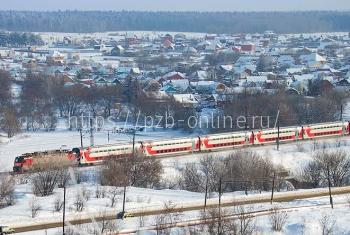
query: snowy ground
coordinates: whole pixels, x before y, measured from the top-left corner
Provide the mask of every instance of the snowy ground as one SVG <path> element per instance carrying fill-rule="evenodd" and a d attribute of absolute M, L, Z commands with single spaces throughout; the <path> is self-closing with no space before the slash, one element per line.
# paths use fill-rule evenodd
<path fill-rule="evenodd" d="M 25 153 L 48 150 L 67 149 L 71 149 L 74 147 L 80 147 L 80 133 L 77 131 L 69 131 L 64 129 L 62 122 L 61 125 L 56 131 L 52 132 L 39 131 L 37 132 L 26 132 L 19 134 L 9 140 L 5 135 L 0 133 L 0 172 L 7 171 L 12 171 L 13 163 L 15 157 Z M 136 133 L 136 141 L 164 139 L 164 135 L 168 138 L 175 138 L 184 136 L 188 136 L 188 133 L 184 133 L 180 131 L 176 131 L 160 129 L 151 130 L 147 128 L 145 131 Z M 120 144 L 132 142 L 132 136 L 129 134 L 119 134 L 110 132 L 110 139 L 108 143 L 108 134 L 107 130 L 94 133 L 94 145 L 113 144 Z M 84 146 L 90 146 L 90 134 L 87 132 L 83 132 L 83 140 Z"/>
<path fill-rule="evenodd" d="M 37 131 L 39 132 L 24 132 L 8 140 L 5 135 L 0 133 L 0 172 L 8 171 L 12 170 L 14 158 L 22 154 L 38 151 L 62 149 L 70 149 L 80 146 L 80 135 L 78 131 L 68 131 L 65 127 L 61 120 L 58 126 L 57 130 L 53 132 Z M 278 152 L 275 145 L 264 146 L 252 148 L 261 155 L 270 159 L 276 164 L 284 166 L 288 170 L 295 172 L 307 162 L 312 155 L 313 151 L 322 148 L 325 142 L 327 148 L 336 147 L 336 144 L 339 140 L 342 147 L 346 152 L 350 147 L 350 137 L 344 137 L 340 138 L 325 140 L 318 140 L 317 143 L 310 141 L 299 144 L 293 143 L 281 145 Z M 136 142 L 148 140 L 158 140 L 166 138 L 168 139 L 192 136 L 196 136 L 196 133 L 190 134 L 181 131 L 177 131 L 166 129 L 146 129 L 145 131 L 136 133 Z M 129 143 L 133 140 L 131 134 L 121 134 L 109 132 L 110 138 L 108 143 L 108 129 L 94 133 L 94 145 L 111 144 L 118 144 Z M 178 166 L 178 163 L 190 161 L 197 161 L 206 154 L 195 154 L 177 158 L 163 160 L 164 164 L 169 167 L 169 171 Z M 87 131 L 83 133 L 83 140 L 84 146 L 90 146 L 90 135 Z M 225 156 L 231 153 L 233 150 L 212 153 L 217 156 Z"/>
<path fill-rule="evenodd" d="M 278 203 L 274 203 L 272 206 L 268 203 L 256 205 L 246 206 L 246 211 L 254 211 L 268 209 L 273 207 L 286 208 L 293 208 L 288 214 L 287 221 L 282 233 L 272 232 L 269 220 L 269 216 L 259 216 L 255 219 L 256 225 L 256 229 L 262 234 L 307 234 L 311 235 L 318 234 L 322 234 L 320 221 L 323 216 L 328 215 L 335 219 L 335 229 L 334 234 L 350 234 L 350 206 L 349 199 L 350 195 L 333 196 L 335 205 L 333 211 L 330 207 L 328 197 L 323 197 L 308 199 L 296 200 L 292 202 Z M 16 205 L 6 208 L 0 210 L 0 223 L 12 226 L 21 225 L 34 222 L 42 223 L 47 221 L 58 220 L 62 218 L 62 213 L 57 212 L 53 212 L 53 202 L 55 197 L 62 194 L 62 189 L 57 189 L 54 195 L 43 198 L 38 198 L 41 208 L 37 217 L 33 219 L 30 214 L 28 203 L 32 198 L 30 187 L 27 185 L 19 185 L 16 190 L 17 201 Z M 108 198 L 95 198 L 95 193 L 96 186 L 88 184 L 70 186 L 67 190 L 67 210 L 68 218 L 79 218 L 80 215 L 96 213 L 101 213 L 105 211 L 121 211 L 122 203 L 122 195 L 119 195 L 117 204 L 113 209 L 109 205 L 110 202 Z M 184 191 L 170 190 L 156 190 L 132 188 L 128 188 L 127 197 L 126 210 L 132 210 L 136 208 L 141 208 L 146 209 L 161 206 L 163 203 L 171 201 L 175 204 L 186 202 L 200 203 L 203 199 L 204 195 L 200 193 L 193 193 Z M 83 212 L 75 212 L 73 202 L 77 193 L 83 190 L 89 190 L 91 198 L 87 202 L 87 204 Z M 118 226 L 119 230 L 130 230 L 139 228 L 139 218 L 130 218 L 123 221 L 119 221 Z M 183 213 L 179 215 L 179 220 L 184 221 L 201 218 L 198 211 L 192 211 Z M 61 234 L 61 228 L 45 230 L 25 233 L 20 234 Z M 243 192 L 223 194 L 223 198 L 231 198 L 254 197 L 254 195 L 245 196 Z M 155 216 L 146 216 L 144 226 L 151 226 L 155 224 Z M 87 225 L 80 226 L 72 226 L 79 229 L 86 228 Z M 233 211 L 233 207 L 225 210 Z"/>

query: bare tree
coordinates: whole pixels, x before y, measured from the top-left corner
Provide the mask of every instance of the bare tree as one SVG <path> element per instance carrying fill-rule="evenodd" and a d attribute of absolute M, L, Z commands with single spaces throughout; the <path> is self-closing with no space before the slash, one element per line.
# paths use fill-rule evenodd
<path fill-rule="evenodd" d="M 41 196 L 47 196 L 51 194 L 60 181 L 62 184 L 62 175 L 66 175 L 66 170 L 72 163 L 64 156 L 59 157 L 55 157 L 55 162 L 50 157 L 40 158 L 35 159 L 34 163 L 30 170 L 33 174 L 31 180 L 33 188 L 33 194 Z"/>
<path fill-rule="evenodd" d="M 150 187 L 150 188 L 158 186 L 160 184 L 161 174 L 163 170 L 162 165 L 159 159 L 151 158 L 146 158 L 138 153 L 133 157 L 129 157 L 122 159 L 117 159 L 112 157 L 106 161 L 106 165 L 102 172 L 102 178 L 101 182 L 105 185 L 120 186 L 124 186 L 125 182 L 126 182 L 128 186 L 143 187 Z"/>
<path fill-rule="evenodd" d="M 57 186 L 60 188 L 61 188 L 65 187 L 68 183 L 70 179 L 70 175 L 68 169 L 69 168 L 64 168 L 59 171 L 58 180 Z"/>
<path fill-rule="evenodd" d="M 254 218 L 255 217 L 250 216 L 244 206 L 237 206 L 235 209 L 235 213 L 238 214 L 238 221 L 235 221 L 236 225 L 235 228 L 238 228 L 238 234 L 241 235 L 252 235 L 256 230 L 256 222 Z"/>
<path fill-rule="evenodd" d="M 98 198 L 105 198 L 106 194 L 106 190 L 102 185 L 101 187 L 98 183 L 98 185 L 96 185 L 95 193 L 95 197 Z"/>
<path fill-rule="evenodd" d="M 179 219 L 180 215 L 177 213 L 173 213 L 173 209 L 175 208 L 175 204 L 173 204 L 170 200 L 169 202 L 165 202 L 163 208 L 163 213 L 156 216 L 156 228 L 157 234 L 171 235 L 171 228 L 175 223 L 179 221 Z"/>
<path fill-rule="evenodd" d="M 140 216 L 138 218 L 139 226 L 138 224 L 139 228 L 145 227 L 144 226 L 146 225 L 147 219 L 144 215 L 144 214 L 145 213 L 140 213 Z M 142 212 L 144 211 L 143 207 L 142 209 Z"/>
<path fill-rule="evenodd" d="M 77 193 L 74 200 L 73 204 L 76 211 L 79 212 L 83 211 L 85 207 L 86 202 L 85 200 L 80 192 L 77 192 Z"/>
<path fill-rule="evenodd" d="M 205 226 L 204 226 L 203 230 L 206 230 L 209 234 L 222 235 L 234 235 L 238 234 L 239 230 L 236 223 L 232 220 L 225 218 L 229 215 L 229 211 L 227 210 L 221 209 L 223 208 L 214 207 L 201 212 L 201 218 L 204 222 Z"/>
<path fill-rule="evenodd" d="M 107 195 L 108 199 L 109 197 L 110 203 L 110 207 L 114 207 L 117 201 L 119 194 L 120 196 L 122 192 L 123 191 L 115 187 L 111 189 L 110 189 Z"/>
<path fill-rule="evenodd" d="M 271 162 L 263 158 L 254 152 L 245 150 L 234 151 L 234 152 L 225 158 L 221 158 L 210 156 L 201 159 L 200 164 L 196 164 L 190 163 L 186 164 L 178 183 L 180 187 L 186 190 L 201 192 L 205 191 L 206 185 L 208 192 L 218 191 L 220 179 L 221 178 L 223 191 L 236 190 L 243 190 L 247 191 L 252 189 L 267 190 L 271 189 L 271 176 L 275 168 Z"/>
<path fill-rule="evenodd" d="M 316 162 L 312 161 L 302 170 L 301 177 L 302 181 L 306 182 L 311 185 L 310 186 L 314 188 L 319 187 L 320 183 L 321 183 L 323 178 L 321 174 L 321 167 Z"/>
<path fill-rule="evenodd" d="M 91 194 L 90 190 L 85 187 L 82 187 L 80 193 L 81 191 L 81 194 L 83 198 L 86 202 L 90 200 Z"/>
<path fill-rule="evenodd" d="M 321 227 L 322 231 L 322 235 L 330 235 L 334 234 L 336 225 L 336 220 L 332 218 L 332 217 L 328 215 L 324 215 L 320 220 L 319 223 Z"/>
<path fill-rule="evenodd" d="M 280 209 L 276 207 L 275 206 L 272 210 L 271 214 L 269 215 L 269 219 L 271 227 L 273 231 L 282 231 L 284 226 L 286 223 L 288 218 L 288 214 L 286 212 L 278 210 Z"/>
<path fill-rule="evenodd" d="M 0 206 L 8 205 L 12 205 L 14 202 L 14 190 L 15 182 L 12 176 L 10 175 L 9 175 L 4 174 L 0 175 Z"/>
<path fill-rule="evenodd" d="M 317 152 L 313 156 L 313 160 L 307 165 L 303 171 L 301 178 L 306 182 L 310 183 L 314 187 L 324 186 L 328 184 L 328 178 L 329 176 L 332 186 L 338 187 L 346 185 L 350 182 L 350 159 L 345 152 L 341 150 L 331 151 L 322 150 Z"/>
<path fill-rule="evenodd" d="M 3 117 L 2 119 L 0 115 L 0 129 L 7 133 L 8 138 L 10 138 L 12 137 L 19 132 L 20 132 L 21 126 L 21 124 L 18 117 L 20 117 L 19 116 L 14 107 L 7 107 L 3 112 Z"/>
<path fill-rule="evenodd" d="M 53 203 L 55 213 L 56 212 L 60 212 L 62 210 L 63 206 L 63 204 L 62 195 L 56 195 Z"/>
<path fill-rule="evenodd" d="M 88 229 L 88 233 L 93 235 L 108 234 L 117 233 L 120 227 L 119 222 L 118 220 L 112 220 L 108 219 L 108 215 L 106 211 L 103 211 L 99 213 L 99 220 L 92 224 Z"/>
<path fill-rule="evenodd" d="M 31 215 L 32 218 L 35 218 L 38 214 L 38 213 L 41 208 L 40 204 L 36 196 L 33 196 L 29 204 Z"/>

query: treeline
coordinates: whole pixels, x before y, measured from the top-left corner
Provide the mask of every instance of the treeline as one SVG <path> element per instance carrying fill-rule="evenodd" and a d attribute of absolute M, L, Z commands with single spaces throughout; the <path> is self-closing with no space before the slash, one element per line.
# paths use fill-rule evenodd
<path fill-rule="evenodd" d="M 45 44 L 40 36 L 40 35 L 25 32 L 19 33 L 21 32 L 0 32 L 0 46 L 5 46 L 3 47 L 9 46 L 13 46 L 17 47 L 24 46 L 41 45 Z"/>
<path fill-rule="evenodd" d="M 345 99 L 347 96 L 345 93 L 332 90 L 323 91 L 319 96 L 311 97 L 287 94 L 284 90 L 279 90 L 275 95 L 263 92 L 257 93 L 251 93 L 233 94 L 229 96 L 223 107 L 223 112 L 218 114 L 219 118 L 214 119 L 214 121 L 225 121 L 225 123 L 214 123 L 214 125 L 218 131 L 230 126 L 233 120 L 243 119 L 242 116 L 245 116 L 249 128 L 265 128 L 272 125 L 277 124 L 276 119 L 277 117 L 281 126 L 286 126 L 307 124 L 327 122 L 338 121 L 341 117 L 341 109 L 343 105 L 345 108 Z M 232 119 L 223 119 L 223 117 L 232 117 Z"/>
<path fill-rule="evenodd" d="M 343 31 L 350 31 L 350 12 L 313 11 L 309 12 L 148 12 L 126 11 L 115 12 L 113 11 L 68 11 L 46 12 L 16 11 L 0 11 L 0 28 L 12 31 L 59 32 L 90 32 L 113 31 L 139 30 L 142 31 L 171 31 L 217 33 L 246 33 L 263 32 L 266 30 L 273 30 L 279 33 L 291 33 Z"/>
<path fill-rule="evenodd" d="M 110 120 L 124 120 L 139 125 L 143 125 L 165 127 L 167 123 L 165 117 L 158 120 L 156 116 L 163 116 L 167 115 L 175 117 L 171 123 L 175 126 L 178 120 L 186 119 L 192 115 L 196 115 L 193 109 L 186 108 L 171 98 L 160 100 L 155 97 L 150 97 L 146 95 L 141 86 L 136 80 L 129 79 L 130 81 L 123 84 L 117 84 L 109 86 L 89 86 L 81 84 L 66 85 L 61 77 L 48 76 L 43 74 L 28 73 L 25 80 L 19 83 L 21 90 L 18 96 L 14 97 L 11 91 L 11 87 L 14 82 L 8 72 L 0 70 L 0 130 L 6 133 L 8 137 L 12 137 L 23 129 L 27 131 L 36 131 L 41 130 L 52 131 L 56 129 L 58 118 L 65 118 L 67 121 L 67 128 L 72 129 L 80 128 L 89 125 L 90 119 L 94 119 L 94 126 L 100 129 L 104 123 L 96 123 L 102 118 Z M 148 119 L 152 123 L 145 123 Z"/>

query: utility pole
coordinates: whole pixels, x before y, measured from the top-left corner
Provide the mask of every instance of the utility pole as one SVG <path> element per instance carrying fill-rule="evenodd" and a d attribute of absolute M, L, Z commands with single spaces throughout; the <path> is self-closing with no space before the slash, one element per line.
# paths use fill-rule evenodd
<path fill-rule="evenodd" d="M 343 115 L 343 105 L 341 105 L 340 108 L 341 109 L 340 112 L 340 121 L 342 121 L 343 117 L 342 119 Z"/>
<path fill-rule="evenodd" d="M 248 118 L 247 115 L 248 117 L 247 110 L 247 106 L 245 106 L 245 128 L 246 132 L 248 128 L 247 119 Z"/>
<path fill-rule="evenodd" d="M 274 170 L 273 175 L 272 187 L 271 198 L 271 205 L 273 202 L 274 191 L 275 185 L 275 180 L 276 174 Z"/>
<path fill-rule="evenodd" d="M 218 235 L 221 235 L 221 199 L 222 183 L 222 178 L 220 175 L 219 182 L 219 209 L 218 214 L 219 212 L 218 219 Z"/>
<path fill-rule="evenodd" d="M 128 178 L 127 177 L 127 172 L 123 172 L 125 173 L 125 179 L 123 191 L 123 202 L 122 211 L 123 217 L 124 219 L 125 210 L 126 194 L 126 190 Z M 133 144 L 132 151 L 132 157 L 134 157 L 135 151 L 135 136 L 136 130 L 134 130 L 133 133 L 133 141 L 132 146 Z M 126 167 L 126 158 L 124 158 L 125 165 Z M 125 167 L 124 170 L 126 170 Z"/>
<path fill-rule="evenodd" d="M 123 201 L 123 205 L 122 209 L 123 219 L 124 217 L 125 212 L 125 208 L 126 194 L 126 181 L 124 185 Z"/>
<path fill-rule="evenodd" d="M 205 192 L 205 196 L 204 207 L 204 212 L 206 210 L 207 200 L 208 186 L 208 180 L 209 176 L 208 178 L 208 172 L 206 178 Z"/>
<path fill-rule="evenodd" d="M 331 187 L 330 172 L 328 164 L 327 167 L 327 176 L 328 180 L 329 194 L 331 207 L 333 210 L 333 201 L 332 196 Z"/>
<path fill-rule="evenodd" d="M 62 227 L 63 231 L 63 235 L 65 235 L 65 212 L 66 196 L 66 185 L 64 185 L 64 189 L 63 202 L 63 222 Z"/>
<path fill-rule="evenodd" d="M 108 141 L 109 144 L 110 138 L 110 133 L 108 129 L 107 133 L 108 131 L 107 135 Z"/>
<path fill-rule="evenodd" d="M 277 151 L 279 151 L 280 136 L 280 122 L 278 119 L 277 126 L 278 130 L 277 143 Z"/>
<path fill-rule="evenodd" d="M 90 119 L 90 146 L 94 146 L 94 142 L 93 127 L 93 121 L 94 120 Z"/>
<path fill-rule="evenodd" d="M 133 131 L 132 147 L 132 157 L 134 157 L 135 151 L 135 140 L 136 130 Z"/>
<path fill-rule="evenodd" d="M 83 150 L 83 139 L 82 128 L 79 129 L 80 135 L 80 141 L 81 147 Z"/>

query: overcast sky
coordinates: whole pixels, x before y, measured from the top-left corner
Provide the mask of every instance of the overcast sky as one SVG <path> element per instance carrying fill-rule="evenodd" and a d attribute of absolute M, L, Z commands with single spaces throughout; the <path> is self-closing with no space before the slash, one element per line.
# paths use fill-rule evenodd
<path fill-rule="evenodd" d="M 350 0 L 0 0 L 0 10 L 58 10 L 67 10 L 65 9 L 75 10 L 148 10 L 155 11 L 159 10 L 182 11 L 273 11 L 316 10 L 350 10 Z"/>

